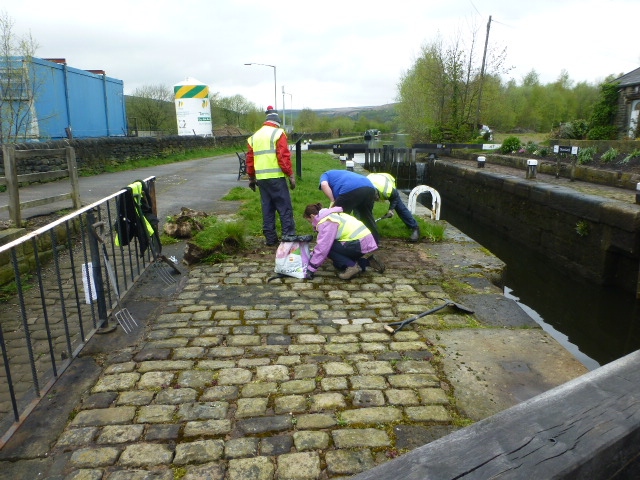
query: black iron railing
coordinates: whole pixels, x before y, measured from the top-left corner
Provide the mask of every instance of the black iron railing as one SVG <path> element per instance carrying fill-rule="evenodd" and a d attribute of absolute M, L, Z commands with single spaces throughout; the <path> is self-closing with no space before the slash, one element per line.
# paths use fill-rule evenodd
<path fill-rule="evenodd" d="M 0 248 L 0 261 L 8 262 L 13 268 L 13 280 L 5 278 L 0 301 L 0 449 L 35 407 L 90 339 L 97 333 L 112 332 L 119 327 L 114 317 L 119 301 L 153 262 L 151 249 L 144 250 L 136 237 L 122 247 L 115 240 L 119 230 L 118 211 L 127 189 L 123 189 L 5 245 Z M 101 251 L 95 231 L 95 225 L 101 225 L 101 233 L 107 252 Z M 155 176 L 143 180 L 154 198 Z M 105 261 L 111 265 L 113 277 L 109 278 Z M 10 274 L 10 269 L 5 268 L 5 277 Z"/>

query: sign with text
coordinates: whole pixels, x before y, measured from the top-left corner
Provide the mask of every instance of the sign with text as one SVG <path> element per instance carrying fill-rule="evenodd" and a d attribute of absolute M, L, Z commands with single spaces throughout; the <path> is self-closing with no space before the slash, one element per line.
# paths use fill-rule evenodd
<path fill-rule="evenodd" d="M 579 147 L 575 146 L 566 146 L 554 145 L 554 153 L 566 153 L 574 155 L 578 154 Z"/>

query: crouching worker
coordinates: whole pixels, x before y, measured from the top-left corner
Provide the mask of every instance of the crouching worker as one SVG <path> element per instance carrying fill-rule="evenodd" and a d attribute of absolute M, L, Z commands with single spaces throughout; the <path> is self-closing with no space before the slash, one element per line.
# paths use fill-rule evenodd
<path fill-rule="evenodd" d="M 380 200 L 389 200 L 389 207 L 388 212 L 381 218 L 389 218 L 393 216 L 394 209 L 398 214 L 398 216 L 408 228 L 412 230 L 409 241 L 416 242 L 420 240 L 420 230 L 417 222 L 403 202 L 396 188 L 396 183 L 394 177 L 386 173 L 372 173 L 366 176 L 377 190 Z"/>
<path fill-rule="evenodd" d="M 385 266 L 370 253 L 378 249 L 377 244 L 370 230 L 360 221 L 356 218 L 343 212 L 342 207 L 323 208 L 321 203 L 307 205 L 302 216 L 310 222 L 318 234 L 315 247 L 308 264 L 306 278 L 311 279 L 322 264 L 327 258 L 331 259 L 335 268 L 339 271 L 338 277 L 344 280 L 350 279 L 362 272 L 369 266 L 380 273 L 384 272 Z"/>

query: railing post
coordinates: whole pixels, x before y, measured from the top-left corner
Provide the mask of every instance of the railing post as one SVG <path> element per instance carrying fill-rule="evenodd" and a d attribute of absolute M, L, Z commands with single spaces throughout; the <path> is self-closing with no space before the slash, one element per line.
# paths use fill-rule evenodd
<path fill-rule="evenodd" d="M 3 145 L 3 154 L 5 174 L 6 185 L 9 196 L 9 203 L 8 205 L 10 218 L 16 228 L 21 228 L 21 219 L 20 204 L 16 163 L 15 152 L 15 146 L 11 145 Z"/>
<path fill-rule="evenodd" d="M 109 333 L 115 330 L 115 326 L 109 326 L 103 279 L 101 265 L 101 259 L 98 241 L 94 233 L 93 226 L 96 222 L 95 216 L 92 210 L 88 210 L 87 215 L 88 241 L 90 249 L 91 259 L 91 273 L 94 283 L 97 296 L 97 308 L 98 312 L 99 326 L 96 333 Z"/>
<path fill-rule="evenodd" d="M 302 137 L 300 137 L 296 142 L 296 175 L 298 179 L 302 179 L 302 151 L 301 147 Z"/>

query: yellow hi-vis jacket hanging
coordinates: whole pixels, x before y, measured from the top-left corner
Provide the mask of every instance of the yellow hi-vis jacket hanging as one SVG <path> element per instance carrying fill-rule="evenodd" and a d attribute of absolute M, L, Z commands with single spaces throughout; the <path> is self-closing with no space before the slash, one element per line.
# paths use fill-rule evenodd
<path fill-rule="evenodd" d="M 141 181 L 137 181 L 127 185 L 127 189 L 129 189 L 133 200 L 133 209 L 137 218 L 131 224 L 137 224 L 137 222 L 142 222 L 142 227 L 146 230 L 147 234 L 146 237 L 151 238 L 155 232 L 154 228 L 145 216 L 142 210 L 142 203 L 143 186 Z M 120 240 L 120 235 L 116 234 L 115 241 L 115 245 L 119 246 L 128 244 L 128 240 L 124 241 Z M 131 211 L 131 206 L 124 208 L 128 211 Z M 127 235 L 124 231 L 122 236 L 126 239 Z M 126 195 L 125 200 L 126 202 Z"/>
<path fill-rule="evenodd" d="M 367 177 L 378 191 L 381 199 L 387 200 L 390 196 L 392 192 L 395 188 L 395 179 L 390 175 L 386 173 L 374 173 L 367 175 Z"/>
<path fill-rule="evenodd" d="M 357 240 L 363 238 L 371 233 L 369 229 L 360 221 L 356 218 L 346 213 L 332 213 L 318 221 L 318 225 L 326 221 L 331 221 L 339 224 L 339 226 L 336 240 L 343 242 Z"/>
<path fill-rule="evenodd" d="M 264 179 L 284 177 L 286 176 L 282 171 L 278 163 L 276 152 L 276 143 L 284 132 L 282 128 L 277 128 L 267 125 L 263 125 L 255 134 L 248 139 L 248 144 L 252 147 L 254 155 L 254 165 L 257 180 Z"/>

